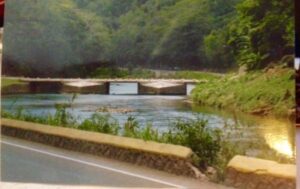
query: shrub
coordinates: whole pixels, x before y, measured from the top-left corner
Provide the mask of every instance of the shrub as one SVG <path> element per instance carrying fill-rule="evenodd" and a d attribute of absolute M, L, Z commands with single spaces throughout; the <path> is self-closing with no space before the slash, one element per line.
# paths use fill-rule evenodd
<path fill-rule="evenodd" d="M 209 165 L 216 163 L 217 159 L 217 155 L 221 148 L 221 135 L 219 130 L 209 128 L 207 125 L 207 121 L 199 119 L 195 120 L 191 120 L 187 121 L 178 120 L 174 125 L 168 132 L 163 134 L 164 139 L 162 140 L 168 143 L 176 144 L 186 146 L 191 148 L 198 158 L 198 162 L 194 162 L 202 169 L 205 169 Z"/>
<path fill-rule="evenodd" d="M 146 141 L 156 141 L 160 142 L 161 141 L 159 133 L 157 129 L 154 129 L 152 124 L 150 123 L 149 123 L 145 126 L 147 127 L 142 128 L 138 133 L 138 138 L 140 138 Z"/>
<path fill-rule="evenodd" d="M 85 119 L 78 127 L 78 129 L 97 132 L 110 134 L 117 135 L 119 134 L 120 127 L 118 122 L 109 115 L 107 115 L 93 114 L 90 119 Z"/>
<path fill-rule="evenodd" d="M 138 138 L 138 132 L 139 127 L 140 127 L 138 122 L 133 116 L 129 116 L 127 119 L 126 123 L 124 125 L 124 131 L 123 136 L 128 137 Z"/>

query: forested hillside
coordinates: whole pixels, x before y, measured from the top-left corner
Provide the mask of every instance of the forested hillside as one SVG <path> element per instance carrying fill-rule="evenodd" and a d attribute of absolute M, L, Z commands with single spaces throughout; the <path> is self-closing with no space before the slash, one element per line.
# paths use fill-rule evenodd
<path fill-rule="evenodd" d="M 81 67 L 77 65 L 94 65 L 93 69 L 98 66 L 139 67 L 145 68 L 166 69 L 223 70 L 245 64 L 250 70 L 264 67 L 271 63 L 277 63 L 286 58 L 286 55 L 293 54 L 294 39 L 293 0 L 50 0 L 8 0 L 6 7 L 6 12 L 4 38 L 4 55 L 3 72 L 8 75 L 47 76 L 53 76 L 64 73 L 74 67 Z"/>

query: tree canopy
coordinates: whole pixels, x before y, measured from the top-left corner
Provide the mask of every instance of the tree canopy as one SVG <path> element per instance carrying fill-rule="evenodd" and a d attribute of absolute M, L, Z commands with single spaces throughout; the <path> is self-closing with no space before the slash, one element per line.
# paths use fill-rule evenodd
<path fill-rule="evenodd" d="M 94 63 L 124 67 L 138 67 L 162 69 L 172 69 L 176 68 L 200 70 L 204 69 L 217 70 L 226 69 L 240 65 L 246 65 L 250 69 L 262 68 L 273 62 L 278 62 L 286 55 L 293 53 L 294 39 L 293 0 L 162 0 L 53 0 L 49 1 L 41 0 L 11 0 L 7 2 L 4 35 L 4 55 L 3 72 L 8 74 L 52 76 L 74 65 L 85 65 Z"/>

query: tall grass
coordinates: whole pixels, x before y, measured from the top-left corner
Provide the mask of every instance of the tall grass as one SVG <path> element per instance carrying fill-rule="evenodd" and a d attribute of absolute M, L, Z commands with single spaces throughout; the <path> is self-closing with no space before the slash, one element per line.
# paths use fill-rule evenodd
<path fill-rule="evenodd" d="M 208 72 L 194 71 L 177 71 L 175 72 L 169 76 L 170 78 L 179 79 L 193 79 L 204 80 L 211 81 L 213 80 L 222 78 L 222 74 Z"/>
<path fill-rule="evenodd" d="M 295 95 L 294 78 L 294 71 L 286 68 L 276 68 L 266 71 L 254 71 L 241 76 L 229 74 L 220 79 L 212 80 L 210 82 L 199 84 L 195 89 L 192 94 L 193 99 L 196 103 L 215 107 L 236 110 L 259 115 L 273 114 L 279 116 L 287 116 L 290 111 L 294 106 Z"/>
<path fill-rule="evenodd" d="M 97 132 L 111 134 L 115 135 L 119 135 L 120 127 L 117 121 L 114 119 L 109 115 L 106 115 L 94 114 L 89 118 L 91 119 L 85 119 L 82 123 L 78 124 L 77 123 L 77 128 L 83 130 Z"/>

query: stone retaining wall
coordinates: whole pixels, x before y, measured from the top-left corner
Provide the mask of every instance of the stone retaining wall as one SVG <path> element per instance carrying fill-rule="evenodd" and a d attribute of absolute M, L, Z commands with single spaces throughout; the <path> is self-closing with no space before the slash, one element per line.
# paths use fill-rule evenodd
<path fill-rule="evenodd" d="M 228 185 L 233 186 L 239 189 L 296 189 L 296 166 L 291 164 L 280 164 L 276 162 L 272 161 L 242 156 L 235 156 L 229 163 L 227 167 L 226 179 L 225 183 Z"/>
<path fill-rule="evenodd" d="M 115 159 L 160 170 L 179 175 L 189 176 L 196 178 L 202 178 L 204 177 L 199 170 L 194 167 L 191 162 L 192 152 L 189 148 L 174 145 L 151 142 L 147 142 L 142 140 L 96 133 L 67 128 L 49 126 L 45 125 L 14 120 L 2 119 L 1 124 L 2 129 L 1 132 L 4 135 L 15 137 L 66 149 Z"/>

